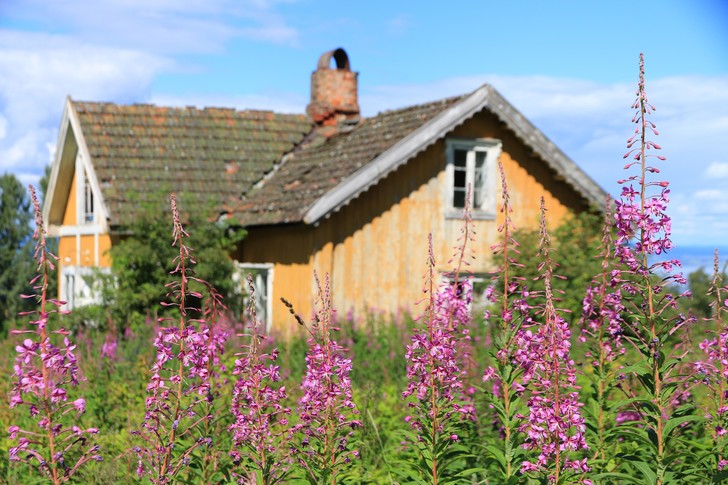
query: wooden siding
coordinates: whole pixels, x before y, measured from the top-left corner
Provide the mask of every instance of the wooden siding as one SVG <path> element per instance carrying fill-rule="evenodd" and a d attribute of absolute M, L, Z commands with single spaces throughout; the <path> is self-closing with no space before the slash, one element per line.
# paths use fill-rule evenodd
<path fill-rule="evenodd" d="M 460 219 L 446 217 L 445 142 L 440 140 L 343 208 L 313 227 L 301 225 L 251 228 L 236 257 L 241 262 L 274 263 L 273 328 L 287 335 L 296 323 L 280 302 L 281 295 L 289 300 L 304 318 L 311 317 L 314 301 L 313 269 L 322 277 L 326 272 L 331 275 L 335 308 L 343 315 L 351 309 L 357 314 L 370 310 L 397 312 L 401 310 L 420 311 L 413 306 L 422 298 L 423 277 L 426 267 L 428 232 L 433 234 L 436 268 L 439 273 L 451 270 L 450 260 L 462 226 Z M 585 203 L 572 188 L 556 178 L 554 173 L 492 115 L 483 112 L 454 130 L 451 136 L 461 138 L 494 138 L 502 141 L 501 161 L 507 176 L 511 200 L 515 210 L 512 217 L 517 227 L 535 227 L 538 223 L 541 195 L 545 197 L 549 226 L 554 227 L 572 210 L 584 210 Z M 496 220 L 474 220 L 476 239 L 473 249 L 476 259 L 470 269 L 476 272 L 487 272 L 492 266 L 490 262 L 491 247 L 500 238 L 497 229 L 504 217 L 498 212 Z M 498 203 L 501 196 L 498 180 Z"/>

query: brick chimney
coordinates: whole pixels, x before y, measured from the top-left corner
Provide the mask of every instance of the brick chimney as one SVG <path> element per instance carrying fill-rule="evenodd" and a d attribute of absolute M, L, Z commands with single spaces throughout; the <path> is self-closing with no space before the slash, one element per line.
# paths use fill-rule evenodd
<path fill-rule="evenodd" d="M 352 128 L 360 121 L 360 111 L 358 103 L 357 81 L 358 73 L 351 71 L 348 56 L 342 47 L 332 51 L 324 53 L 319 60 L 317 70 L 312 73 L 311 80 L 311 100 L 307 108 L 307 113 L 319 127 L 323 127 L 332 133 Z M 332 56 L 336 64 L 335 68 L 330 67 Z"/>

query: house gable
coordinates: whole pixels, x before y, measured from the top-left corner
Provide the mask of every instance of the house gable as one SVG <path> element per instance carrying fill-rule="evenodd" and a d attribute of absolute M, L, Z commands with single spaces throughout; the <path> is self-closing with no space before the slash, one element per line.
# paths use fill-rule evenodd
<path fill-rule="evenodd" d="M 55 158 L 52 165 L 48 188 L 48 194 L 43 207 L 44 218 L 47 222 L 49 235 L 56 236 L 74 234 L 79 231 L 84 234 L 108 232 L 107 221 L 107 213 L 102 194 L 86 145 L 81 127 L 70 98 L 67 98 L 64 110 Z M 93 209 L 93 219 L 87 219 L 81 212 Z"/>
<path fill-rule="evenodd" d="M 337 210 L 401 165 L 407 162 L 429 145 L 451 133 L 453 129 L 483 110 L 492 112 L 520 139 L 532 150 L 540 156 L 543 162 L 585 199 L 598 206 L 603 203 L 606 193 L 587 175 L 539 130 L 524 117 L 493 88 L 488 85 L 484 85 L 445 110 L 399 141 L 331 190 L 311 205 L 303 218 L 304 222 L 311 224 Z"/>

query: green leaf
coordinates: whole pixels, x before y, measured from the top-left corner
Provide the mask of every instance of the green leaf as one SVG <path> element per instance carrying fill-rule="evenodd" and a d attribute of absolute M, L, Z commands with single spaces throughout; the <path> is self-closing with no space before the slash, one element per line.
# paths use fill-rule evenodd
<path fill-rule="evenodd" d="M 655 483 L 658 477 L 649 464 L 641 461 L 632 461 L 628 464 L 638 469 L 649 483 Z"/>
<path fill-rule="evenodd" d="M 618 483 L 633 483 L 643 485 L 644 483 L 640 478 L 635 476 L 622 473 L 607 473 L 599 474 L 594 477 L 597 481 L 607 484 Z"/>
<path fill-rule="evenodd" d="M 496 461 L 504 468 L 506 467 L 506 457 L 503 451 L 498 446 L 490 444 L 485 447 L 489 452 L 488 457 Z"/>
<path fill-rule="evenodd" d="M 669 419 L 663 430 L 663 439 L 667 440 L 671 432 L 678 426 L 684 423 L 695 421 L 703 421 L 702 416 L 692 415 L 685 416 Z"/>

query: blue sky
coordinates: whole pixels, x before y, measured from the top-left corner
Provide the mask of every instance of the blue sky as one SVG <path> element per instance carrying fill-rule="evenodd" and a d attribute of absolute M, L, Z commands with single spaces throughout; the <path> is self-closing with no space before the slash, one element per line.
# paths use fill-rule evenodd
<path fill-rule="evenodd" d="M 661 133 L 659 141 L 668 160 L 660 167 L 671 184 L 675 241 L 680 245 L 728 246 L 728 152 L 720 143 L 728 137 L 728 2 L 721 0 L 579 2 L 575 1 L 380 1 L 354 2 L 300 0 L 64 0 L 0 0 L 0 172 L 14 172 L 25 182 L 35 182 L 52 157 L 65 96 L 83 100 L 124 103 L 147 102 L 163 105 L 224 106 L 302 112 L 309 99 L 309 77 L 321 53 L 342 46 L 348 51 L 353 69 L 359 72 L 360 105 L 365 115 L 474 90 L 485 81 L 491 83 L 608 191 L 617 194 L 625 142 L 632 132 L 630 105 L 634 96 L 639 52 L 646 53 L 647 91 L 657 110 L 653 117 Z"/>

